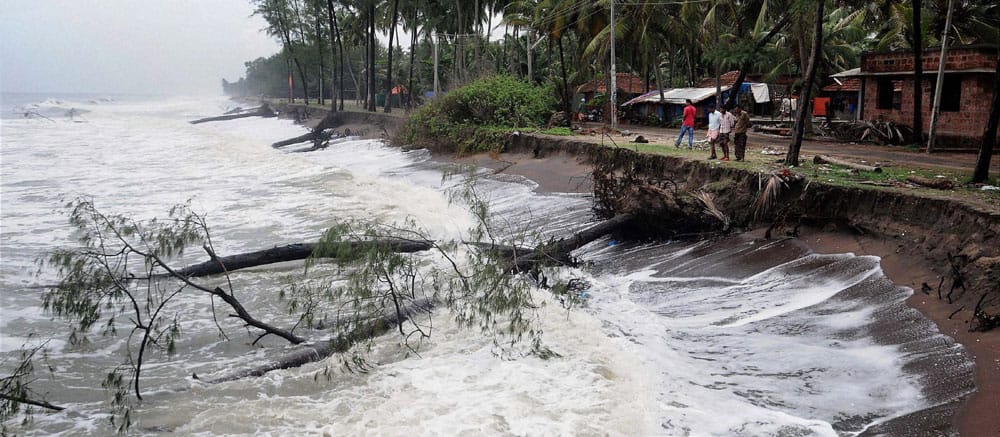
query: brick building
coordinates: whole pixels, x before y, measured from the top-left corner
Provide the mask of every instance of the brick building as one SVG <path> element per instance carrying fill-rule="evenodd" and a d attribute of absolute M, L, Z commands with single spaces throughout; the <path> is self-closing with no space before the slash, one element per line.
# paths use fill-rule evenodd
<path fill-rule="evenodd" d="M 949 148 L 978 148 L 987 119 L 993 91 L 996 85 L 994 77 L 998 59 L 998 50 L 996 45 L 949 46 L 945 67 L 939 117 L 937 126 L 938 136 L 937 145 Z M 860 79 L 858 119 L 866 120 L 884 120 L 907 126 L 912 124 L 914 66 L 912 53 L 905 51 L 862 54 L 861 68 L 834 75 L 841 78 L 856 77 Z M 923 132 L 929 132 L 933 100 L 940 57 L 940 48 L 932 48 L 925 51 L 923 57 Z"/>

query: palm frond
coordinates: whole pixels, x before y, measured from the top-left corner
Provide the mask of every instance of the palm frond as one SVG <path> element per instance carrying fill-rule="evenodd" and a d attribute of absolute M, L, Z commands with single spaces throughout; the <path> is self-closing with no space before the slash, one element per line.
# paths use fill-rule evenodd
<path fill-rule="evenodd" d="M 711 193 L 700 191 L 693 196 L 702 203 L 705 213 L 718 219 L 723 223 L 723 230 L 728 230 L 730 226 L 730 218 L 718 208 L 714 201 L 714 197 Z"/>
<path fill-rule="evenodd" d="M 773 207 L 781 193 L 782 187 L 787 185 L 778 173 L 769 173 L 765 182 L 762 173 L 758 179 L 758 194 L 751 208 L 754 213 L 755 219 L 759 219 L 765 215 Z"/>

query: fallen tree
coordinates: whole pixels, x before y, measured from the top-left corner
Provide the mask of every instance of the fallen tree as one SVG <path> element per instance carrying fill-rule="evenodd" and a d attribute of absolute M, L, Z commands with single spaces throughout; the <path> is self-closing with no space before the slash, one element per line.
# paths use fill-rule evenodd
<path fill-rule="evenodd" d="M 267 104 L 263 104 L 262 106 L 243 112 L 236 113 L 219 116 L 203 118 L 191 121 L 189 123 L 194 124 L 198 124 L 207 122 L 224 121 L 250 117 L 263 117 L 268 118 L 277 116 L 276 112 Z"/>
<path fill-rule="evenodd" d="M 307 142 L 313 142 L 315 148 L 321 148 L 323 143 L 329 141 L 333 136 L 338 134 L 333 130 L 343 124 L 343 119 L 339 112 L 329 112 L 318 124 L 305 134 L 285 140 L 278 141 L 272 144 L 272 148 L 280 148 L 285 146 Z"/>
<path fill-rule="evenodd" d="M 116 335 L 118 326 L 127 324 L 128 338 L 122 351 L 123 363 L 111 370 L 101 385 L 113 393 L 112 406 L 120 432 L 132 423 L 128 418 L 136 400 L 142 400 L 141 375 L 150 352 L 160 350 L 172 355 L 181 334 L 180 326 L 186 306 L 169 304 L 191 293 L 211 296 L 212 316 L 221 338 L 229 339 L 223 320 L 238 320 L 254 345 L 269 335 L 298 346 L 293 353 L 266 364 L 208 380 L 214 383 L 285 369 L 348 351 L 342 357 L 348 367 L 365 366 L 364 356 L 378 336 L 396 329 L 403 345 L 414 351 L 432 333 L 431 309 L 440 305 L 461 327 L 474 328 L 493 339 L 498 355 L 545 352 L 536 323 L 538 276 L 517 273 L 554 260 L 571 261 L 569 252 L 626 223 L 626 216 L 594 226 L 569 238 L 543 244 L 534 254 L 514 264 L 521 267 L 513 271 L 502 250 L 462 250 L 460 241 L 436 242 L 411 221 L 400 224 L 342 223 L 331 227 L 317 243 L 295 244 L 226 257 L 216 256 L 205 220 L 183 205 L 171 209 L 170 220 L 138 222 L 126 216 L 101 214 L 89 199 L 78 199 L 70 216 L 82 247 L 55 251 L 45 264 L 57 269 L 61 280 L 42 297 L 45 310 L 74 322 L 69 337 L 82 342 L 97 326 L 104 335 Z M 227 273 L 233 270 L 275 262 L 306 259 L 306 272 L 315 268 L 314 263 L 323 258 L 337 258 L 337 274 L 304 275 L 276 294 L 287 307 L 292 319 L 277 323 L 259 318 L 239 300 Z M 489 241 L 497 247 L 515 247 L 505 242 L 538 240 L 523 235 L 506 238 L 493 237 L 486 203 L 476 199 L 470 207 L 480 219 L 470 233 L 475 241 Z M 209 255 L 210 260 L 177 270 L 168 263 L 188 248 L 201 246 Z M 198 282 L 197 277 L 214 274 L 225 274 L 221 287 Z M 227 319 L 217 319 L 216 298 L 225 304 Z M 530 350 L 512 347 L 522 342 L 530 344 Z M 30 400 L 15 397 L 13 401 L 27 404 Z M 143 275 L 130 270 L 141 267 Z"/>

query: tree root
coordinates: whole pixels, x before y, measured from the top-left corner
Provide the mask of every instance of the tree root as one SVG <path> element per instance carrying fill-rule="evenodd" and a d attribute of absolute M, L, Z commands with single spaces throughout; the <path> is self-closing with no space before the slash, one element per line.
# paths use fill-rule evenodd
<path fill-rule="evenodd" d="M 1000 313 L 996 314 L 988 314 L 985 310 L 986 297 L 990 295 L 990 292 L 985 292 L 980 298 L 975 307 L 973 314 L 972 323 L 970 325 L 970 332 L 976 332 L 974 331 L 985 332 L 1000 327 Z"/>

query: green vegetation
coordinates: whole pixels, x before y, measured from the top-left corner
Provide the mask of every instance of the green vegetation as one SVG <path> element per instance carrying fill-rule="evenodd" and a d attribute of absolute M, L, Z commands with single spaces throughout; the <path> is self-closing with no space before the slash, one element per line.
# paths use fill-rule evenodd
<path fill-rule="evenodd" d="M 552 128 L 540 130 L 539 133 L 548 135 L 561 136 L 570 136 L 574 134 L 571 129 L 567 127 L 554 127 Z"/>
<path fill-rule="evenodd" d="M 486 151 L 498 151 L 502 148 L 504 139 L 514 129 L 537 129 L 544 125 L 546 119 L 554 110 L 556 103 L 550 88 L 541 86 L 534 86 L 507 75 L 498 75 L 474 81 L 439 98 L 419 109 L 402 129 L 399 138 L 402 144 L 461 153 L 472 153 Z"/>

